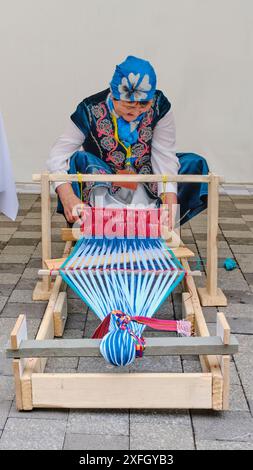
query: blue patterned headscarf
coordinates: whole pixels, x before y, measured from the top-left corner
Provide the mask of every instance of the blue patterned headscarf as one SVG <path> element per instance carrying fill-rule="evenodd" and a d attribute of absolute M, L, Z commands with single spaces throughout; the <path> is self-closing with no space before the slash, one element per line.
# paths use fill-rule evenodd
<path fill-rule="evenodd" d="M 128 56 L 124 62 L 117 66 L 110 85 L 111 92 L 113 97 L 118 100 L 131 101 L 147 101 L 152 100 L 156 89 L 156 75 L 154 69 L 148 61 L 132 56 Z M 127 147 L 137 142 L 138 138 L 138 132 L 137 128 L 146 113 L 141 113 L 134 121 L 128 122 L 121 117 L 117 116 L 118 130 L 119 137 Z M 108 97 L 108 103 L 110 111 L 115 113 L 114 107 L 111 97 Z"/>
<path fill-rule="evenodd" d="M 110 86 L 112 94 L 115 99 L 129 101 L 147 101 L 152 99 L 156 90 L 156 75 L 152 66 L 148 61 L 132 56 L 128 56 L 125 61 L 118 65 L 116 67 L 114 74 L 110 83 Z"/>

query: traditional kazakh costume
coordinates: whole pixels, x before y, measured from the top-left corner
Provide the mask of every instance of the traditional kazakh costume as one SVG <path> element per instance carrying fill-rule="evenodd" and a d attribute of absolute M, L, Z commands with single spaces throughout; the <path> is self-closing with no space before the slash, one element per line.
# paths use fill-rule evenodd
<path fill-rule="evenodd" d="M 129 55 L 123 63 L 117 66 L 109 88 L 84 99 L 77 107 L 76 111 L 71 116 L 71 121 L 65 134 L 60 137 L 52 149 L 47 168 L 52 172 L 111 174 L 120 173 L 126 171 L 130 173 L 143 174 L 159 173 L 164 174 L 208 174 L 208 166 L 205 159 L 201 156 L 194 153 L 177 153 L 175 147 L 175 128 L 171 104 L 162 91 L 156 89 L 156 77 L 154 69 L 149 62 Z M 75 194 L 81 199 L 92 206 L 126 207 L 127 205 L 158 207 L 161 203 L 160 193 L 165 192 L 177 192 L 180 209 L 180 223 L 182 224 L 206 208 L 207 202 L 207 184 L 182 183 L 178 185 L 172 183 L 162 184 L 152 183 L 138 184 L 136 190 L 106 183 L 84 183 L 81 188 L 77 182 L 72 184 Z M 132 122 L 127 122 L 115 112 L 112 98 L 131 102 L 152 100 L 152 107 Z M 63 213 L 63 208 L 59 200 L 58 211 Z"/>

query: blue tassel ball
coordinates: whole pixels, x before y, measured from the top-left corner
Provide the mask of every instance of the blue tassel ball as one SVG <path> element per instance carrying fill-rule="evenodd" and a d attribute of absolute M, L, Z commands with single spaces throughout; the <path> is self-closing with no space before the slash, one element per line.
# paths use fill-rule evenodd
<path fill-rule="evenodd" d="M 135 358 L 136 354 L 136 350 L 134 340 L 127 330 L 120 329 L 116 329 L 112 331 L 109 331 L 103 338 L 100 344 L 100 351 L 106 361 L 116 366 L 124 366 L 129 364 L 133 362 Z"/>

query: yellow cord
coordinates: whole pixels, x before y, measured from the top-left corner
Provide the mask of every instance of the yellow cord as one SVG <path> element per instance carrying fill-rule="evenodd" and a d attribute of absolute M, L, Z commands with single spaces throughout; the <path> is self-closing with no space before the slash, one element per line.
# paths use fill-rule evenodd
<path fill-rule="evenodd" d="M 83 193 L 82 178 L 82 174 L 79 172 L 77 172 L 78 182 L 80 186 L 80 198 L 83 203 Z"/>
<path fill-rule="evenodd" d="M 166 184 L 168 181 L 168 177 L 166 175 L 162 175 L 163 190 L 162 199 L 163 204 L 165 204 L 165 198 L 166 188 Z"/>
<path fill-rule="evenodd" d="M 127 159 L 131 157 L 132 152 L 131 145 L 128 147 L 126 147 L 122 141 L 120 141 L 118 134 L 118 128 L 116 116 L 113 114 L 112 113 L 112 118 L 114 126 L 115 136 L 115 140 L 116 138 L 117 142 L 121 144 L 126 151 L 126 157 Z M 126 161 L 126 166 L 130 166 L 131 165 L 130 161 Z"/>

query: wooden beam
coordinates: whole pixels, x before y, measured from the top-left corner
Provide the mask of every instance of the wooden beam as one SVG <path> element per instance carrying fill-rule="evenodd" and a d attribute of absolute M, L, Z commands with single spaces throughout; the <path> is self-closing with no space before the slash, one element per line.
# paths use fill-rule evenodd
<path fill-rule="evenodd" d="M 176 257 L 179 258 L 185 257 L 183 258 L 193 257 L 195 256 L 193 252 L 189 249 L 188 248 L 183 246 L 179 246 L 179 247 L 171 249 Z M 54 259 L 46 259 L 45 262 L 46 267 L 51 270 L 59 269 L 62 265 L 66 258 L 58 258 Z M 89 258 L 87 258 L 87 259 L 84 266 L 88 266 L 89 264 Z M 71 229 L 62 229 L 62 231 L 71 231 Z M 101 260 L 100 264 L 103 264 L 104 257 L 102 257 Z M 133 260 L 135 259 L 133 254 Z M 108 258 L 109 260 L 112 258 Z M 108 261 L 109 265 L 110 261 Z"/>
<path fill-rule="evenodd" d="M 213 377 L 213 410 L 221 410 L 223 405 L 223 378 L 218 358 L 214 356 L 206 355 L 200 355 L 200 360 L 203 371 L 207 371 L 212 373 Z M 195 315 L 195 322 L 196 334 L 203 337 L 210 336 L 210 334 L 203 314 L 196 287 L 194 281 L 193 277 L 189 275 L 184 278 L 184 282 L 186 286 L 187 290 L 191 296 L 192 301 Z M 189 270 L 189 265 L 186 259 L 181 259 L 181 263 L 186 270 Z"/>
<path fill-rule="evenodd" d="M 53 314 L 54 322 L 54 336 L 57 337 L 61 337 L 63 334 L 68 312 L 67 311 L 67 296 L 66 292 L 60 292 L 56 301 Z"/>
<path fill-rule="evenodd" d="M 233 354 L 238 351 L 238 342 L 236 338 L 232 336 L 228 345 L 224 345 L 220 337 L 215 336 L 209 337 L 154 337 L 150 337 L 146 338 L 145 356 L 170 355 L 214 355 Z M 56 339 L 54 340 L 30 340 L 22 341 L 19 350 L 7 349 L 7 356 L 16 358 L 21 357 L 78 357 L 101 356 L 99 348 L 101 339 Z"/>
<path fill-rule="evenodd" d="M 218 337 L 219 335 L 225 345 L 228 345 L 230 341 L 230 327 L 223 312 L 218 312 L 217 315 L 217 322 L 216 333 Z"/>
<path fill-rule="evenodd" d="M 227 300 L 221 289 L 217 287 L 218 259 L 218 250 L 217 245 L 218 225 L 219 203 L 219 177 L 210 173 L 210 180 L 208 186 L 208 214 L 207 237 L 207 280 L 206 287 L 197 289 L 198 291 L 202 306 L 227 306 Z"/>
<path fill-rule="evenodd" d="M 183 292 L 182 295 L 182 317 L 188 321 L 190 321 L 192 326 L 191 327 L 191 331 L 192 337 L 195 332 L 195 316 L 193 304 L 191 298 L 191 296 L 189 292 Z"/>
<path fill-rule="evenodd" d="M 51 258 L 51 211 L 50 194 L 50 190 L 49 173 L 43 173 L 41 179 L 41 220 L 42 242 L 42 267 L 45 268 L 45 259 Z M 50 276 L 45 276 L 42 281 L 42 290 L 46 292 L 50 292 L 51 282 Z"/>
<path fill-rule="evenodd" d="M 229 354 L 224 356 L 218 356 L 218 358 L 220 365 L 223 377 L 223 403 L 222 410 L 229 410 L 229 401 L 230 379 L 230 358 Z M 228 345 L 230 341 L 231 336 L 230 331 L 230 327 L 227 321 L 223 312 L 217 312 L 217 325 L 216 332 L 217 336 L 220 336 L 221 340 L 223 341 L 224 345 Z"/>
<path fill-rule="evenodd" d="M 196 408 L 207 409 L 212 408 L 212 374 L 186 373 L 182 374 L 164 373 L 108 373 L 94 374 L 89 373 L 85 374 L 32 374 L 33 406 L 40 408 L 46 407 L 55 408 L 117 408 L 132 409 L 163 408 L 192 409 Z"/>
<path fill-rule="evenodd" d="M 10 337 L 11 339 L 11 348 L 16 351 L 19 347 L 22 340 L 26 340 L 27 338 L 27 326 L 26 319 L 25 315 L 21 314 L 20 314 L 11 333 Z"/>
<path fill-rule="evenodd" d="M 133 182 L 137 183 L 140 182 L 144 183 L 151 182 L 163 182 L 165 177 L 170 182 L 178 182 L 207 183 L 211 180 L 209 175 L 189 175 L 171 174 L 161 175 L 155 174 L 149 175 L 145 174 L 136 174 L 132 175 L 128 174 L 108 174 L 104 175 L 94 174 L 81 174 L 51 173 L 49 176 L 49 181 L 52 182 L 62 181 L 71 182 L 75 181 L 77 182 L 81 181 L 86 182 Z M 33 174 L 33 181 L 41 181 L 43 174 Z M 220 177 L 218 177 L 221 183 L 223 179 Z"/>
<path fill-rule="evenodd" d="M 13 359 L 13 370 L 15 387 L 16 407 L 19 410 L 23 410 L 22 387 L 21 379 L 23 374 L 24 369 L 27 361 L 27 359 L 19 359 L 21 360 Z M 11 337 L 10 342 L 12 350 L 18 350 L 22 341 L 27 339 L 27 326 L 26 319 L 25 315 L 21 314 L 18 318 L 14 327 L 11 333 Z"/>

